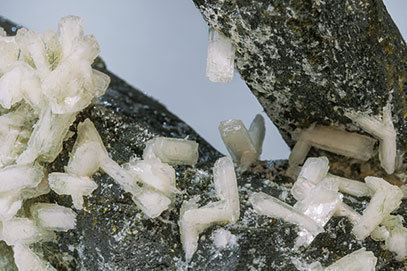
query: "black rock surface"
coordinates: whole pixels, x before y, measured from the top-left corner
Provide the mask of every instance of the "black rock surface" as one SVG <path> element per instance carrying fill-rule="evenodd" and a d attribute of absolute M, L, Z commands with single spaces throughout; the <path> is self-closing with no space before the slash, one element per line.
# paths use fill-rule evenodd
<path fill-rule="evenodd" d="M 77 211 L 77 228 L 66 233 L 59 233 L 57 242 L 36 244 L 33 248 L 54 266 L 57 270 L 110 271 L 153 270 L 274 270 L 289 271 L 294 270 L 318 260 L 326 267 L 339 258 L 363 246 L 372 251 L 379 257 L 378 270 L 401 270 L 406 267 L 403 262 L 396 262 L 391 252 L 380 249 L 384 242 L 374 242 L 369 238 L 363 242 L 356 241 L 350 233 L 351 225 L 345 218 L 334 218 L 326 225 L 327 232 L 319 235 L 309 248 L 299 251 L 292 248 L 298 229 L 295 225 L 258 215 L 253 211 L 247 200 L 250 193 L 261 191 L 280 198 L 291 204 L 295 202 L 289 192 L 293 181 L 285 176 L 287 161 L 260 162 L 245 172 L 237 171 L 239 189 L 241 204 L 241 219 L 234 225 L 214 225 L 202 234 L 198 249 L 191 262 L 187 264 L 184 259 L 177 222 L 182 201 L 200 195 L 200 204 L 216 201 L 213 184 L 211 167 L 221 155 L 187 125 L 165 109 L 165 107 L 127 84 L 113 74 L 107 71 L 102 61 L 98 60 L 94 66 L 112 77 L 112 82 L 106 94 L 83 112 L 71 129 L 75 133 L 77 123 L 88 117 L 94 122 L 112 158 L 120 163 L 126 162 L 133 157 L 140 157 L 146 141 L 157 135 L 183 138 L 187 136 L 199 142 L 200 159 L 195 167 L 177 167 L 177 186 L 182 192 L 177 198 L 174 209 L 164 212 L 158 219 L 149 219 L 143 215 L 133 202 L 130 195 L 126 193 L 108 176 L 101 172 L 93 176 L 99 187 L 90 197 L 86 197 L 84 211 Z M 220 228 L 228 229 L 237 239 L 237 245 L 217 249 L 212 239 L 214 231 Z M 62 171 L 68 160 L 68 154 L 72 148 L 76 135 L 65 142 L 63 152 L 49 167 L 49 172 Z M 67 196 L 58 196 L 53 192 L 24 204 L 27 208 L 33 201 L 54 202 L 72 208 L 71 198 Z M 12 252 L 4 243 L 0 243 L 0 267 L 8 271 L 13 271 L 17 268 L 10 263 Z M 367 199 L 357 200 L 346 196 L 344 200 L 359 211 L 363 210 Z M 11 35 L 13 24 L 0 18 L 0 26 L 5 27 Z M 407 209 L 404 203 L 398 211 L 403 215 L 407 214 Z"/>
<path fill-rule="evenodd" d="M 380 117 L 384 106 L 390 101 L 392 107 L 393 121 L 398 134 L 398 150 L 406 152 L 407 134 L 406 118 L 407 114 L 406 77 L 406 44 L 383 4 L 382 0 L 328 0 L 255 0 L 251 1 L 239 0 L 193 0 L 208 24 L 228 37 L 236 46 L 236 55 L 235 66 L 272 121 L 278 128 L 286 142 L 292 147 L 294 143 L 292 136 L 295 129 L 307 128 L 313 123 L 338 126 L 361 131 L 344 116 L 344 112 L 357 111 Z"/>

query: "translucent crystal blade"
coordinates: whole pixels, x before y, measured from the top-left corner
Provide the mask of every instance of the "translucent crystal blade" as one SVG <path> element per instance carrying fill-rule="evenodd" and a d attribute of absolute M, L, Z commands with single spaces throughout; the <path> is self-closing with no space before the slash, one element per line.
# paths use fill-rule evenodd
<path fill-rule="evenodd" d="M 208 48 L 206 75 L 210 81 L 217 83 L 227 83 L 233 79 L 234 67 L 235 50 L 234 46 L 231 41 L 222 34 L 212 28 L 209 29 Z"/>
<path fill-rule="evenodd" d="M 234 160 L 240 165 L 249 165 L 257 160 L 259 155 L 257 152 L 255 147 L 246 128 L 241 120 L 225 120 L 220 123 L 219 128 L 220 133 L 223 141 L 228 151 Z"/>
<path fill-rule="evenodd" d="M 374 271 L 377 259 L 372 252 L 368 251 L 364 248 L 362 248 L 352 253 L 347 255 L 325 269 L 325 271 Z"/>
<path fill-rule="evenodd" d="M 262 152 L 262 148 L 265 135 L 265 122 L 263 116 L 259 114 L 258 113 L 252 122 L 248 131 L 250 137 L 252 141 L 259 156 L 260 156 Z"/>
<path fill-rule="evenodd" d="M 266 194 L 262 192 L 258 193 L 255 193 L 250 196 L 249 201 L 252 205 L 255 211 L 260 214 L 275 218 L 281 219 L 287 222 L 295 224 L 302 228 L 306 230 L 310 233 L 315 236 L 320 233 L 324 231 L 322 227 L 318 223 L 308 216 L 304 214 L 300 211 L 280 200 Z"/>
<path fill-rule="evenodd" d="M 158 158 L 164 163 L 175 165 L 196 165 L 198 158 L 198 144 L 194 141 L 183 139 L 172 138 L 164 137 L 157 137 L 153 139 L 146 142 L 146 146 L 143 155 L 143 159 L 147 160 L 149 159 Z"/>
<path fill-rule="evenodd" d="M 375 154 L 374 150 L 374 146 L 377 140 L 371 137 L 355 133 L 348 132 L 343 129 L 326 126 L 316 126 L 303 131 L 300 136 L 300 140 L 308 142 L 311 145 L 317 148 L 325 150 L 338 154 L 364 161 L 368 160 Z"/>
<path fill-rule="evenodd" d="M 56 204 L 44 203 L 37 203 L 32 205 L 30 209 L 32 216 L 41 227 L 55 231 L 67 231 L 71 229 L 75 228 L 76 222 L 76 214 L 69 208 L 64 207 Z"/>

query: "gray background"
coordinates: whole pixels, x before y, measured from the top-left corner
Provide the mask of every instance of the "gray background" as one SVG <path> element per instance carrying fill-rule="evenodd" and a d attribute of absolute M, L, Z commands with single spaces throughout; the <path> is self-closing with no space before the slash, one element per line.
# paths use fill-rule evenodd
<path fill-rule="evenodd" d="M 223 153 L 227 153 L 218 133 L 217 127 L 220 121 L 227 119 L 240 119 L 248 126 L 256 114 L 262 112 L 261 107 L 237 73 L 229 84 L 216 84 L 209 81 L 205 76 L 207 44 L 207 26 L 191 0 L 92 0 L 67 0 L 63 1 L 47 0 L 0 0 L 0 14 L 27 27 L 41 32 L 51 28 L 56 31 L 58 19 L 67 15 L 76 15 L 84 18 L 85 32 L 94 34 L 99 42 L 102 51 L 101 55 L 109 69 L 132 85 L 163 103 L 167 108 L 189 124 L 215 147 Z M 271 121 L 266 118 L 266 135 L 262 159 L 280 159 L 288 157 L 289 150 Z M 385 2 L 403 37 L 407 37 L 407 20 L 405 15 L 407 4 L 407 0 L 386 0 Z"/>

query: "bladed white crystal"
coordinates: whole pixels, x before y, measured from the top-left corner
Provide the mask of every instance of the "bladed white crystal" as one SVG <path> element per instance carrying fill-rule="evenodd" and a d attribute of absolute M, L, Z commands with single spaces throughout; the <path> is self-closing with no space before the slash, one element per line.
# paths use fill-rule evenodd
<path fill-rule="evenodd" d="M 375 271 L 375 266 L 377 262 L 377 258 L 374 256 L 373 252 L 367 251 L 363 248 L 345 256 L 326 268 L 325 271 Z"/>
<path fill-rule="evenodd" d="M 53 266 L 41 258 L 36 254 L 26 245 L 21 244 L 17 244 L 13 246 L 14 258 L 15 263 L 19 271 L 57 271 Z"/>
<path fill-rule="evenodd" d="M 322 227 L 314 220 L 297 209 L 278 199 L 266 194 L 262 192 L 254 193 L 250 196 L 249 201 L 252 205 L 255 211 L 260 214 L 275 218 L 281 219 L 287 222 L 295 224 L 304 229 L 311 234 L 315 236 L 324 231 L 323 227 Z"/>
<path fill-rule="evenodd" d="M 57 204 L 45 203 L 37 203 L 32 205 L 30 209 L 32 216 L 40 226 L 46 229 L 57 231 L 63 231 L 65 232 L 71 229 L 75 228 L 76 222 L 76 213 L 72 211 L 72 209 L 61 206 Z"/>
<path fill-rule="evenodd" d="M 49 184 L 52 190 L 59 195 L 71 195 L 74 207 L 79 210 L 83 209 L 83 196 L 87 196 L 91 195 L 94 190 L 98 187 L 96 183 L 89 177 L 83 177 L 75 176 L 64 173 L 57 173 L 55 172 L 48 175 Z"/>
<path fill-rule="evenodd" d="M 208 49 L 207 62 L 206 71 L 206 75 L 210 81 L 217 83 L 228 83 L 233 79 L 234 67 L 235 50 L 234 46 L 230 40 L 222 34 L 212 28 L 209 28 Z"/>
<path fill-rule="evenodd" d="M 199 208 L 195 199 L 192 199 L 184 202 L 181 208 L 180 219 L 178 223 L 180 228 L 181 240 L 187 262 L 191 259 L 197 248 L 198 244 L 199 234 L 204 231 L 213 224 L 218 223 L 234 223 L 239 219 L 240 211 L 239 198 L 235 173 L 234 170 L 233 163 L 227 156 L 216 160 L 214 167 L 214 183 L 216 193 L 220 200 L 221 201 L 209 203 L 205 206 Z"/>
<path fill-rule="evenodd" d="M 361 127 L 362 129 L 376 137 L 380 140 L 379 151 L 379 158 L 381 165 L 389 175 L 394 172 L 395 168 L 397 152 L 396 139 L 397 135 L 393 123 L 391 113 L 391 105 L 389 104 L 383 108 L 383 114 L 382 119 L 358 112 L 351 112 L 345 113 L 345 117 L 346 116 Z"/>
<path fill-rule="evenodd" d="M 23 244 L 31 244 L 43 240 L 48 240 L 54 238 L 54 233 L 46 231 L 37 226 L 34 220 L 26 218 L 13 218 L 7 221 L 3 221 L 3 225 L 1 231 L 1 237 L 8 245 Z"/>
<path fill-rule="evenodd" d="M 164 163 L 175 165 L 196 165 L 198 158 L 198 144 L 194 141 L 190 140 L 173 138 L 163 137 L 157 137 L 146 142 L 146 146 L 143 153 L 143 159 L 146 160 L 158 158 Z"/>
<path fill-rule="evenodd" d="M 264 118 L 261 114 L 257 114 L 250 125 L 248 132 L 250 137 L 257 152 L 259 156 L 262 152 L 263 140 L 264 142 L 265 134 L 265 123 Z"/>
<path fill-rule="evenodd" d="M 396 186 L 392 185 L 383 179 L 375 177 L 366 177 L 365 180 L 366 183 L 373 192 L 374 190 L 374 195 L 371 199 L 370 203 L 364 211 L 362 216 L 359 221 L 354 227 L 352 231 L 358 240 L 362 240 L 366 238 L 383 220 L 387 216 L 393 211 L 400 205 L 403 194 L 401 190 Z"/>

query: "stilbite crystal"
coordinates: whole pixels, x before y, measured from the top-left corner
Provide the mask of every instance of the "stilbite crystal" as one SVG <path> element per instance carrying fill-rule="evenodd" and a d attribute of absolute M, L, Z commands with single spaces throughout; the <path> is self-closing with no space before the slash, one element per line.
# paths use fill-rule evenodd
<path fill-rule="evenodd" d="M 234 67 L 235 50 L 234 46 L 229 39 L 219 32 L 212 28 L 209 28 L 208 49 L 207 63 L 206 70 L 206 75 L 210 81 L 217 83 L 227 83 L 233 79 Z"/>
<path fill-rule="evenodd" d="M 264 118 L 261 114 L 257 114 L 250 125 L 248 132 L 250 137 L 259 156 L 262 152 L 262 149 L 263 143 L 265 136 L 265 122 Z"/>
<path fill-rule="evenodd" d="M 382 221 L 386 217 L 400 205 L 403 194 L 400 189 L 396 186 L 390 184 L 383 179 L 375 177 L 366 177 L 365 180 L 366 184 L 375 192 L 368 206 L 364 211 L 362 216 L 359 221 L 354 227 L 352 231 L 358 240 L 362 240 L 368 236 Z"/>
<path fill-rule="evenodd" d="M 40 226 L 46 229 L 56 231 L 61 231 L 65 232 L 71 229 L 75 228 L 76 222 L 76 213 L 72 211 L 72 209 L 61 206 L 57 204 L 45 203 L 37 203 L 32 205 L 30 209 L 32 216 Z"/>
<path fill-rule="evenodd" d="M 346 116 L 361 127 L 362 129 L 376 137 L 380 140 L 379 151 L 379 158 L 382 167 L 388 174 L 392 174 L 394 172 L 395 168 L 397 152 L 396 139 L 397 135 L 394 127 L 391 115 L 391 105 L 389 104 L 383 108 L 383 114 L 382 119 L 358 112 L 349 112 L 345 113 L 345 117 Z"/>
<path fill-rule="evenodd" d="M 146 142 L 146 146 L 143 155 L 143 159 L 146 160 L 158 158 L 164 163 L 175 165 L 190 165 L 192 166 L 196 164 L 198 159 L 198 144 L 194 141 L 183 139 L 172 138 L 164 137 L 156 137 Z"/>
<path fill-rule="evenodd" d="M 314 220 L 297 209 L 280 200 L 273 197 L 262 192 L 258 192 L 260 193 L 255 193 L 250 196 L 249 201 L 252 205 L 255 211 L 260 214 L 284 220 L 284 221 L 298 225 L 300 228 L 304 229 L 311 234 L 315 236 L 324 231 L 323 227 L 322 227 Z"/>
<path fill-rule="evenodd" d="M 83 209 L 83 196 L 87 196 L 91 195 L 93 191 L 97 188 L 97 184 L 89 177 L 80 177 L 71 175 L 64 173 L 59 173 L 55 172 L 48 175 L 49 184 L 52 190 L 59 195 L 69 195 L 72 197 L 72 201 L 75 208 L 79 210 Z"/>
<path fill-rule="evenodd" d="M 364 248 L 362 248 L 340 259 L 333 264 L 324 269 L 327 271 L 374 271 L 377 259 L 372 252 L 368 251 Z"/>
<path fill-rule="evenodd" d="M 209 203 L 205 206 L 199 208 L 195 199 L 192 199 L 183 203 L 180 213 L 180 219 L 178 223 L 180 228 L 181 240 L 187 262 L 191 259 L 198 246 L 199 234 L 215 223 L 234 223 L 239 219 L 240 211 L 239 198 L 235 173 L 234 170 L 233 163 L 228 157 L 223 157 L 216 161 L 213 169 L 214 173 L 214 181 L 216 194 L 221 201 Z"/>
<path fill-rule="evenodd" d="M 252 140 L 246 128 L 241 120 L 225 120 L 220 123 L 219 128 L 220 134 L 225 145 L 228 151 L 234 160 L 240 165 L 246 166 L 249 165 L 257 160 L 259 156 Z"/>

